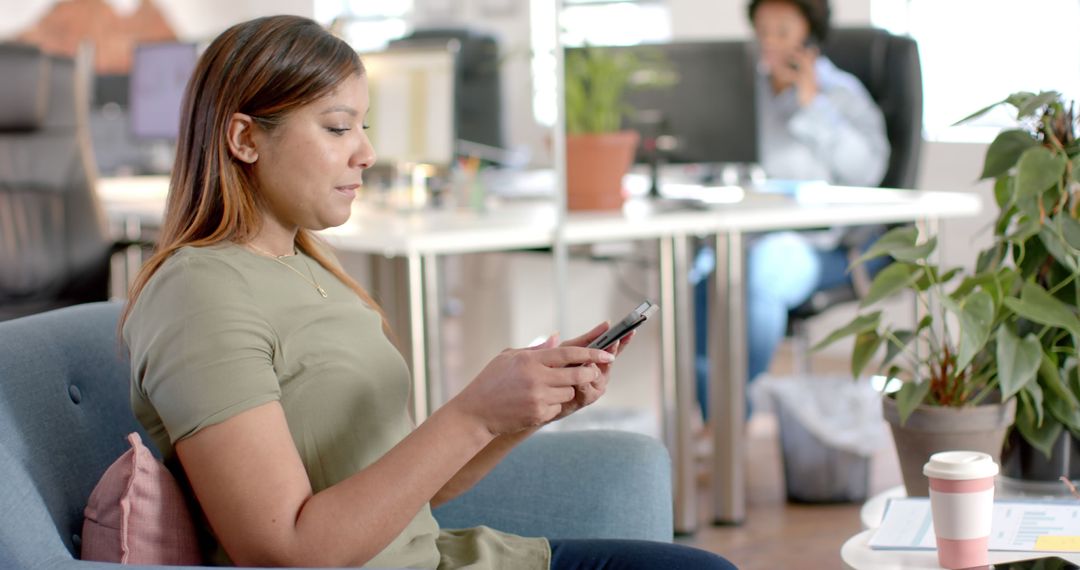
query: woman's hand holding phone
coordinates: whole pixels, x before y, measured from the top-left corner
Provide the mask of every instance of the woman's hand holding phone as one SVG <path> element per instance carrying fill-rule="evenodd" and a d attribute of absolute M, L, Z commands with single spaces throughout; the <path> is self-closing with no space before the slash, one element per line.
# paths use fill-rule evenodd
<path fill-rule="evenodd" d="M 787 60 L 788 65 L 775 66 L 772 70 L 773 78 L 779 86 L 794 86 L 796 90 L 799 104 L 804 107 L 810 104 L 818 93 L 818 88 L 815 65 L 820 52 L 819 48 L 812 44 L 798 49 L 790 55 Z"/>
<path fill-rule="evenodd" d="M 556 421 L 572 414 L 577 411 L 590 405 L 598 400 L 605 393 L 610 377 L 611 363 L 597 363 L 588 365 L 596 370 L 597 375 L 595 380 L 577 386 L 573 398 L 563 403 L 560 412 L 551 421 Z M 603 322 L 584 334 L 559 344 L 562 347 L 586 347 L 610 329 L 610 323 Z M 617 357 L 633 339 L 634 332 L 629 333 L 603 350 Z M 558 341 L 557 335 L 553 335 L 539 347 L 554 346 Z"/>

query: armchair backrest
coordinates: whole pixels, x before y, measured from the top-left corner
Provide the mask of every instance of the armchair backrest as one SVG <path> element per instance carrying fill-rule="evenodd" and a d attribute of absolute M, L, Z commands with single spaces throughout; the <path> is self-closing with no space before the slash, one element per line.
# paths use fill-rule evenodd
<path fill-rule="evenodd" d="M 914 188 L 917 180 L 922 144 L 923 99 L 921 67 L 917 43 L 912 38 L 893 35 L 884 30 L 872 28 L 840 28 L 831 30 L 822 50 L 839 68 L 856 76 L 867 89 L 884 114 L 891 151 L 889 166 L 880 186 L 898 188 Z"/>
<path fill-rule="evenodd" d="M 59 561 L 78 555 L 84 508 L 90 493 L 108 466 L 128 448 L 124 435 L 141 429 L 129 408 L 129 363 L 119 344 L 116 329 L 120 303 L 92 303 L 0 323 L 0 482 L 0 568 L 39 568 L 60 566 Z"/>
<path fill-rule="evenodd" d="M 106 237 L 102 211 L 94 190 L 94 171 L 87 127 L 88 100 L 85 80 L 81 80 L 74 59 L 46 55 L 34 46 L 0 43 L 0 144 L 0 268 L 0 320 L 63 305 L 107 298 L 109 244 Z"/>

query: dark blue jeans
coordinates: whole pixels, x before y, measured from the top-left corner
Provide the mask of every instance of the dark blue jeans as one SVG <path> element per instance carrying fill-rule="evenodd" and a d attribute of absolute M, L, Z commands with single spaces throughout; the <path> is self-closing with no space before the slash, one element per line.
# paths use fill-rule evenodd
<path fill-rule="evenodd" d="M 848 271 L 848 251 L 842 247 L 820 251 L 798 232 L 776 232 L 760 235 L 748 248 L 746 262 L 746 337 L 748 352 L 748 383 L 767 370 L 778 346 L 785 336 L 789 311 L 804 303 L 815 292 L 852 282 Z M 708 419 L 709 342 L 708 337 L 707 277 L 712 272 L 715 253 L 709 248 L 703 248 L 698 255 L 691 280 L 695 285 L 695 342 L 697 393 L 703 416 Z M 867 268 L 871 276 L 889 263 L 887 257 L 869 261 Z M 861 249 L 865 251 L 878 237 L 874 234 Z"/>
<path fill-rule="evenodd" d="M 594 539 L 551 539 L 550 543 L 552 552 L 550 570 L 650 570 L 654 569 L 675 570 L 736 570 L 735 566 L 725 559 L 710 552 L 681 545 L 640 540 Z"/>

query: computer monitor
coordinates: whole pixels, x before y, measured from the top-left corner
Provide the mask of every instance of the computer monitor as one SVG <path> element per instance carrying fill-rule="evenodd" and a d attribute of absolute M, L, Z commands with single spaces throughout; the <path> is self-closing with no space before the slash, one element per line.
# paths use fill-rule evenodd
<path fill-rule="evenodd" d="M 674 142 L 673 147 L 662 151 L 661 161 L 671 163 L 758 163 L 758 145 L 755 97 L 755 60 L 749 41 L 709 41 L 594 48 L 604 50 L 638 51 L 639 57 L 650 61 L 658 58 L 676 77 L 676 82 L 668 87 L 631 89 L 625 95 L 625 103 L 635 111 L 624 122 L 624 127 L 641 131 L 642 141 L 637 154 L 637 162 L 649 162 L 652 158 L 649 143 L 660 135 L 669 135 Z"/>
<path fill-rule="evenodd" d="M 180 111 L 184 91 L 197 61 L 197 47 L 192 43 L 163 42 L 136 45 L 130 77 L 130 125 L 132 134 L 139 139 L 174 141 L 178 137 Z"/>
<path fill-rule="evenodd" d="M 454 161 L 457 136 L 455 125 L 455 53 L 444 48 L 415 48 L 410 47 L 377 52 L 360 54 L 366 70 L 369 92 L 368 133 L 381 164 L 390 165 L 396 162 L 425 163 L 447 167 Z"/>

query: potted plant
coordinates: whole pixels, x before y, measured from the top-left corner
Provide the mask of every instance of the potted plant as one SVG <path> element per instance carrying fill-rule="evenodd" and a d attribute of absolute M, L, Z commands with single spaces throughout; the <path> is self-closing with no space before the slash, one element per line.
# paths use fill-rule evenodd
<path fill-rule="evenodd" d="M 921 242 L 915 227 L 901 227 L 884 234 L 857 262 L 888 255 L 895 260 L 876 275 L 855 319 L 818 343 L 816 350 L 845 337 L 855 335 L 851 372 L 857 379 L 880 352 L 885 351 L 878 367 L 890 382 L 901 381 L 899 389 L 883 398 L 883 412 L 892 429 L 907 492 L 911 497 L 928 495 L 927 480 L 922 475 L 922 467 L 932 453 L 952 449 L 965 449 L 987 452 L 998 460 L 1006 431 L 1013 421 L 1016 407 L 1014 384 L 1018 383 L 1008 370 L 1000 374 L 994 354 L 986 350 L 1006 310 L 997 274 L 965 276 L 959 268 L 944 270 L 930 260 L 937 244 L 935 236 Z M 910 329 L 894 323 L 879 310 L 870 310 L 882 300 L 901 290 L 913 290 L 922 316 Z"/>
<path fill-rule="evenodd" d="M 994 224 L 994 244 L 979 256 L 977 272 L 1011 271 L 1013 278 L 1001 333 L 1006 343 L 1020 347 L 1021 365 L 1031 371 L 1018 391 L 1019 399 L 1015 432 L 1011 435 L 1003 467 L 1007 476 L 1029 480 L 1055 481 L 1061 476 L 1080 476 L 1080 464 L 1070 466 L 1069 455 L 1075 455 L 1072 434 L 1080 434 L 1080 373 L 1077 366 L 1077 350 L 1080 345 L 1080 319 L 1077 312 L 1080 299 L 1080 144 L 1077 140 L 1079 128 L 1074 104 L 1067 104 L 1057 92 L 1030 93 L 1021 91 L 972 115 L 964 121 L 979 117 L 1002 103 L 1015 107 L 1020 128 L 1002 131 L 988 148 L 981 178 L 995 178 L 994 197 L 1000 212 Z"/>
<path fill-rule="evenodd" d="M 895 260 L 875 277 L 857 317 L 819 343 L 819 348 L 847 336 L 855 335 L 851 369 L 855 377 L 884 349 L 879 366 L 887 378 L 902 381 L 899 390 L 883 399 L 884 413 L 892 428 L 908 495 L 927 495 L 927 483 L 920 470 L 931 453 L 951 449 L 973 449 L 999 457 L 1004 435 L 1015 419 L 1017 439 L 1047 455 L 1065 431 L 1080 433 L 1080 377 L 1077 370 L 1077 348 L 1080 335 L 1078 265 L 1080 261 L 1080 198 L 1075 116 L 1056 93 L 1018 93 L 965 119 L 970 120 L 1005 102 L 1016 107 L 1024 128 L 1002 132 L 988 149 L 982 178 L 995 178 L 995 199 L 1000 211 L 994 226 L 995 244 L 979 255 L 973 275 L 958 268 L 943 269 L 930 261 L 937 238 L 920 241 L 914 227 L 897 228 L 881 237 L 857 262 L 885 255 Z M 914 327 L 906 329 L 884 322 L 881 311 L 866 312 L 884 298 L 904 289 L 915 292 L 922 315 Z"/>
<path fill-rule="evenodd" d="M 637 58 L 628 51 L 586 47 L 581 49 L 567 51 L 565 62 L 565 100 L 567 135 L 566 161 L 567 177 L 567 207 L 571 210 L 609 210 L 621 208 L 623 201 L 622 180 L 632 163 L 639 139 L 637 131 L 621 129 L 627 109 L 623 102 L 623 96 L 639 63 Z"/>

